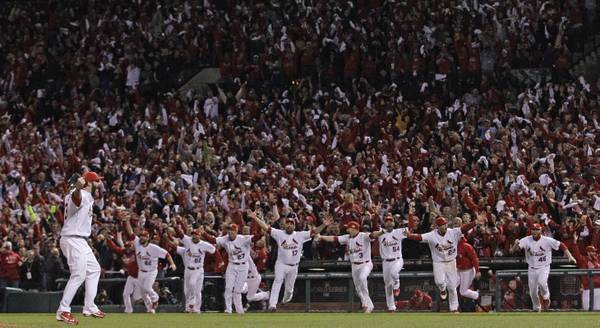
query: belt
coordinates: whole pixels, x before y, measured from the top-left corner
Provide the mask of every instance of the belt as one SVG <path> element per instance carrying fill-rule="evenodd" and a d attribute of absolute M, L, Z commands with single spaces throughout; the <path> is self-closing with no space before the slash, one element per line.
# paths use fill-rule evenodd
<path fill-rule="evenodd" d="M 235 265 L 244 265 L 247 263 L 245 262 L 228 262 Z"/>
<path fill-rule="evenodd" d="M 444 261 L 437 261 L 437 263 L 450 263 L 455 261 L 455 258 L 454 260 Z"/>
<path fill-rule="evenodd" d="M 352 264 L 356 265 L 365 264 L 363 263 L 368 263 L 371 261 L 369 260 L 361 262 L 352 262 Z"/>
<path fill-rule="evenodd" d="M 397 257 L 399 258 L 384 259 L 385 262 L 391 262 L 402 259 L 402 257 Z"/>
<path fill-rule="evenodd" d="M 292 267 L 294 267 L 298 265 L 298 263 L 294 264 L 290 264 L 284 263 L 282 264 Z"/>
<path fill-rule="evenodd" d="M 198 267 L 187 267 L 187 269 L 192 271 L 196 270 L 200 270 L 202 268 Z"/>
<path fill-rule="evenodd" d="M 140 269 L 139 271 L 146 273 L 150 272 L 149 271 L 143 270 Z"/>
<path fill-rule="evenodd" d="M 88 237 L 77 235 L 61 235 L 61 238 L 77 238 L 87 240 L 88 238 Z"/>

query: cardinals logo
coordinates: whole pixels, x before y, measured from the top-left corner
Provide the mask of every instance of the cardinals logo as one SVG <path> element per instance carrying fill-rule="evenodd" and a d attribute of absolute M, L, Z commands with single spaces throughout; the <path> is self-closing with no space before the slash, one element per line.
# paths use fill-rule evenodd
<path fill-rule="evenodd" d="M 294 240 L 293 239 L 291 240 L 297 244 L 286 243 L 288 242 L 285 240 L 282 242 L 280 246 L 282 249 L 291 250 L 297 249 L 297 245 L 298 243 Z"/>

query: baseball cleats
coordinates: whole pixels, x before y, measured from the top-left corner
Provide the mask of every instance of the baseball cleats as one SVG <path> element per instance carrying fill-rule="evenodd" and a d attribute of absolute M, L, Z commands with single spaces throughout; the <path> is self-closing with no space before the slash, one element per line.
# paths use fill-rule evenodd
<path fill-rule="evenodd" d="M 83 315 L 86 317 L 90 317 L 102 319 L 106 317 L 106 314 L 103 312 L 99 310 L 99 311 L 92 313 L 88 313 L 84 312 Z"/>
<path fill-rule="evenodd" d="M 440 292 L 440 296 L 441 300 L 446 300 L 447 298 L 447 290 L 443 290 L 441 291 Z"/>
<path fill-rule="evenodd" d="M 59 312 L 58 314 L 57 312 L 56 319 L 57 321 L 61 321 L 71 325 L 76 325 L 79 323 L 77 319 L 76 320 L 70 312 Z"/>

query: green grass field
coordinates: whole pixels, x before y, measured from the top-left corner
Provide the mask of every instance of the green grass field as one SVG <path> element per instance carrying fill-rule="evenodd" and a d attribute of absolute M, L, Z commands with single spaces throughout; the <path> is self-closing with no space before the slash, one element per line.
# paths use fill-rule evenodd
<path fill-rule="evenodd" d="M 81 315 L 76 315 L 80 322 L 78 327 L 108 327 L 112 328 L 123 327 L 133 328 L 138 327 L 148 328 L 169 327 L 207 327 L 212 328 L 249 327 L 279 327 L 284 328 L 307 327 L 325 327 L 329 328 L 338 327 L 348 328 L 355 327 L 367 328 L 408 327 L 412 328 L 419 327 L 473 327 L 514 328 L 525 327 L 529 328 L 538 327 L 548 328 L 553 327 L 600 327 L 600 313 L 504 313 L 500 314 L 490 313 L 464 314 L 412 313 L 376 313 L 372 314 L 352 313 L 311 313 L 307 314 L 277 313 L 251 313 L 243 315 L 207 314 L 177 314 L 159 313 L 154 315 L 144 314 L 110 314 L 104 319 L 85 318 Z M 66 324 L 55 321 L 54 315 L 46 314 L 0 314 L 0 328 L 33 327 L 66 327 Z"/>

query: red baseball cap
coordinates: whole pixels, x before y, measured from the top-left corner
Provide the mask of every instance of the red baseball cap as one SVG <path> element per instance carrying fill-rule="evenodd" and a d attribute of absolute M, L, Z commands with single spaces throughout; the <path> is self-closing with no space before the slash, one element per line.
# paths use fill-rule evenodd
<path fill-rule="evenodd" d="M 231 224 L 227 227 L 229 230 L 233 230 L 237 231 L 239 227 L 237 224 L 233 223 Z"/>
<path fill-rule="evenodd" d="M 358 230 L 360 229 L 360 227 L 359 223 L 358 223 L 354 221 L 350 221 L 347 225 L 346 223 L 346 228 L 352 228 Z"/>
<path fill-rule="evenodd" d="M 435 221 L 436 225 L 439 226 L 445 225 L 447 224 L 447 220 L 443 217 L 439 216 L 441 217 L 437 217 Z"/>
<path fill-rule="evenodd" d="M 147 237 L 151 236 L 150 235 L 149 231 L 145 230 L 142 232 L 141 232 L 140 236 Z"/>
<path fill-rule="evenodd" d="M 532 230 L 541 230 L 542 228 L 542 226 L 540 224 L 536 223 L 532 225 Z"/>
<path fill-rule="evenodd" d="M 89 172 L 84 173 L 83 176 L 86 182 L 96 182 L 102 180 L 103 178 L 96 173 L 92 171 L 87 171 Z"/>
<path fill-rule="evenodd" d="M 593 246 L 591 245 L 586 247 L 586 252 L 597 252 L 597 249 Z"/>

